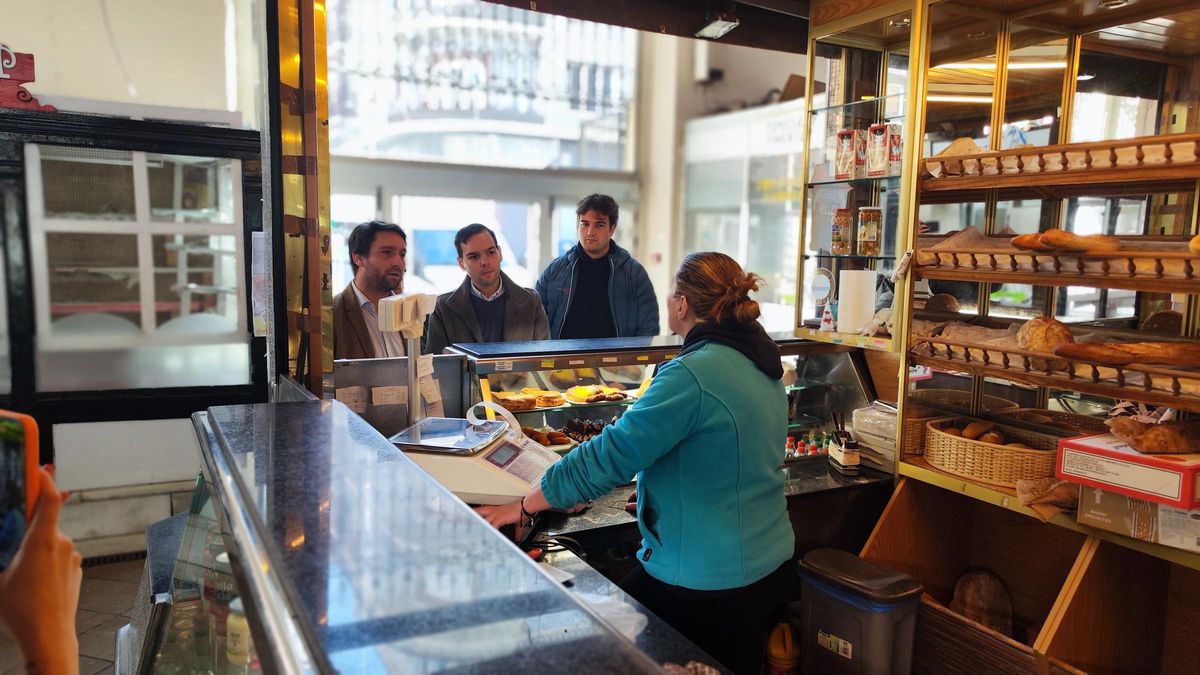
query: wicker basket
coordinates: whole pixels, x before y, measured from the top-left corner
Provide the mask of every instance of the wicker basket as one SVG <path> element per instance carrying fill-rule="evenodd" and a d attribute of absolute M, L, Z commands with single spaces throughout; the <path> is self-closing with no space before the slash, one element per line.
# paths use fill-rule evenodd
<path fill-rule="evenodd" d="M 1081 414 L 1062 411 L 1053 411 L 1035 408 L 1018 408 L 1018 409 L 998 411 L 998 414 L 1014 418 L 1026 424 L 1034 424 L 1044 427 L 1054 427 L 1062 430 L 1057 434 L 1074 436 L 1095 433 L 1108 433 L 1108 428 L 1102 419 Z M 1029 418 L 1034 415 L 1049 418 L 1049 423 L 1039 422 Z"/>
<path fill-rule="evenodd" d="M 950 426 L 962 427 L 975 420 L 961 417 L 937 419 L 926 423 L 925 460 L 931 465 L 945 472 L 987 484 L 1013 488 L 1019 479 L 1035 479 L 1054 475 L 1054 468 L 1059 437 L 998 424 L 994 427 L 1010 442 L 1022 443 L 1036 449 L 1015 448 L 972 440 L 945 433 L 940 429 Z"/>
<path fill-rule="evenodd" d="M 958 419 L 954 417 L 947 417 L 943 415 L 935 415 L 931 416 L 922 412 L 920 417 L 906 417 L 903 424 L 903 441 L 902 450 L 905 456 L 922 455 L 924 450 L 927 424 L 931 421 L 946 419 Z"/>

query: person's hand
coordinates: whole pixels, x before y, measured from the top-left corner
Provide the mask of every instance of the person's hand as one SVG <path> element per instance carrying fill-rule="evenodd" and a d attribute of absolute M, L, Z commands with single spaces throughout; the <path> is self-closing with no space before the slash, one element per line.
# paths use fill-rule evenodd
<path fill-rule="evenodd" d="M 625 510 L 631 512 L 636 513 L 637 509 L 637 491 L 635 490 L 629 494 L 626 500 Z"/>
<path fill-rule="evenodd" d="M 475 507 L 475 511 L 485 519 L 490 524 L 497 528 L 511 524 L 518 524 L 522 520 L 521 507 L 520 502 L 514 502 L 510 504 L 500 505 L 488 505 Z"/>
<path fill-rule="evenodd" d="M 10 566 L 0 574 L 0 626 L 15 639 L 20 648 L 29 673 L 77 673 L 79 662 L 75 620 L 82 577 L 81 558 L 70 539 L 58 529 L 59 512 L 70 493 L 57 491 L 51 472 L 44 468 L 39 471 L 40 491 L 29 530 Z"/>

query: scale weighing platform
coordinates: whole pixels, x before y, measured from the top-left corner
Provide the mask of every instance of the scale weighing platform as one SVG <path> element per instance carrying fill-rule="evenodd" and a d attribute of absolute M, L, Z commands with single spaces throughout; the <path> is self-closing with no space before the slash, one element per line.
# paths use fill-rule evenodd
<path fill-rule="evenodd" d="M 559 459 L 558 455 L 524 436 L 513 438 L 508 434 L 509 424 L 502 420 L 489 421 L 434 417 L 424 419 L 387 439 L 468 505 L 505 504 L 519 500 L 539 481 L 547 468 Z"/>

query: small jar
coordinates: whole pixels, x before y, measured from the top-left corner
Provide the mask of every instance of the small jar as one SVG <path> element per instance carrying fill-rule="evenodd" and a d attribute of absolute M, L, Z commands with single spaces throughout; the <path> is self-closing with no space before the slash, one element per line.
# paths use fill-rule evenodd
<path fill-rule="evenodd" d="M 852 213 L 850 209 L 840 208 L 835 210 L 832 219 L 831 242 L 831 253 L 835 255 L 852 255 L 852 249 L 855 238 Z"/>
<path fill-rule="evenodd" d="M 858 215 L 857 242 L 857 255 L 864 256 L 879 256 L 881 251 L 881 243 L 882 215 L 880 207 L 860 207 Z"/>

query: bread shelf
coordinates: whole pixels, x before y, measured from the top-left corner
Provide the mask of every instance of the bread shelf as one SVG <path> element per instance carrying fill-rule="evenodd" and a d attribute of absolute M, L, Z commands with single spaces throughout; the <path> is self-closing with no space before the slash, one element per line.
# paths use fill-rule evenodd
<path fill-rule="evenodd" d="M 911 363 L 946 371 L 962 372 L 1052 388 L 1076 391 L 1123 400 L 1130 400 L 1167 406 L 1200 413 L 1200 372 L 1139 365 L 1119 366 L 1103 366 L 1057 357 L 1050 359 L 1064 364 L 1062 369 L 1036 368 L 1032 364 L 1048 360 L 1046 354 L 997 345 L 957 341 L 934 337 L 917 337 L 912 339 L 909 351 Z"/>
<path fill-rule="evenodd" d="M 1196 181 L 1200 176 L 1200 133 L 1145 137 L 1132 139 L 1017 148 L 966 155 L 929 157 L 922 160 L 923 178 L 919 183 L 923 203 L 963 200 L 964 192 L 992 189 L 999 190 L 1001 200 L 1025 197 L 1060 198 L 1069 196 L 1159 193 L 1194 190 Z M 936 193 L 959 193 L 941 196 Z"/>
<path fill-rule="evenodd" d="M 943 472 L 931 466 L 921 456 L 909 456 L 898 462 L 898 473 L 902 476 L 936 486 L 1037 520 L 1037 514 L 1030 508 L 1020 505 L 1015 490 L 985 485 Z M 1060 513 L 1047 522 L 1060 527 L 1078 532 L 1142 553 L 1200 571 L 1200 555 L 1181 550 L 1139 540 L 1080 524 L 1070 514 Z"/>
<path fill-rule="evenodd" d="M 1200 293 L 1200 257 L 1188 252 L 1186 238 L 1161 238 L 1147 247 L 1110 251 L 1040 253 L 1015 249 L 1005 250 L 1007 238 L 990 237 L 988 247 L 941 248 L 920 250 L 916 256 L 916 273 L 920 278 L 950 280 L 1029 284 L 1047 286 L 1080 286 L 1170 293 L 1189 292 Z M 1173 246 L 1177 250 L 1161 250 Z"/>
<path fill-rule="evenodd" d="M 816 341 L 836 344 L 853 347 L 883 351 L 895 351 L 894 341 L 889 337 L 879 337 L 833 332 L 822 332 L 816 329 L 804 327 L 798 327 L 794 333 L 796 337 Z"/>

